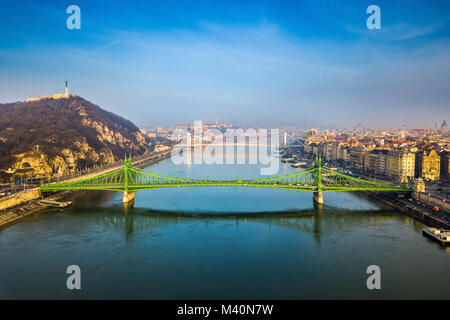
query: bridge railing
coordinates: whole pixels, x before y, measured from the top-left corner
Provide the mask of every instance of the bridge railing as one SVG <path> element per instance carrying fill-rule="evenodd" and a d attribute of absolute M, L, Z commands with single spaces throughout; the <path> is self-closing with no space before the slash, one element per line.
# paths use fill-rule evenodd
<path fill-rule="evenodd" d="M 70 180 L 87 175 L 89 175 L 107 170 L 113 171 L 115 169 L 120 169 L 123 165 L 123 160 L 116 161 L 118 162 L 105 165 L 97 165 L 90 168 L 83 169 L 70 174 L 57 177 L 47 178 L 43 180 L 44 184 L 64 182 L 65 181 Z M 170 151 L 163 151 L 156 153 L 144 153 L 143 155 L 131 158 L 133 163 L 136 165 L 142 165 L 146 163 L 154 160 L 163 156 L 167 156 Z"/>
<path fill-rule="evenodd" d="M 318 158 L 314 167 L 309 169 L 276 176 L 267 177 L 256 179 L 244 179 L 218 180 L 206 178 L 202 179 L 183 178 L 161 174 L 140 169 L 133 166 L 130 159 L 124 161 L 122 165 L 115 170 L 85 179 L 63 182 L 54 185 L 54 188 L 60 190 L 79 189 L 118 190 L 138 190 L 146 188 L 169 186 L 206 186 L 210 185 L 251 186 L 284 187 L 317 192 L 336 191 L 361 191 L 366 190 L 373 191 L 377 190 L 384 191 L 405 191 L 403 187 L 365 180 L 349 176 L 321 167 L 321 160 Z M 47 184 L 44 189 L 51 190 L 53 185 Z M 153 158 L 143 159 L 134 162 L 136 163 Z"/>

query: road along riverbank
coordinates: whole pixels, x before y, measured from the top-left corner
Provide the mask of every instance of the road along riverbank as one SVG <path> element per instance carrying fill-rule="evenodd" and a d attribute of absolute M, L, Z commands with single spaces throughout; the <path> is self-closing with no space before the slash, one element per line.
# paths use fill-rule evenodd
<path fill-rule="evenodd" d="M 370 197 L 378 200 L 398 210 L 404 214 L 409 216 L 420 222 L 432 227 L 450 229 L 450 217 L 449 204 L 442 200 L 439 200 L 421 192 L 408 195 L 401 198 L 395 194 L 387 192 L 364 192 Z M 370 180 L 382 183 L 390 183 L 392 182 L 380 179 L 375 179 L 374 177 L 365 175 L 363 172 L 358 172 L 357 176 Z M 440 208 L 439 212 L 433 211 L 433 206 L 437 206 Z"/>
<path fill-rule="evenodd" d="M 64 201 L 72 196 L 84 193 L 85 191 L 61 191 L 42 194 L 40 188 L 38 187 L 23 192 L 0 202 L 0 228 L 4 227 L 25 217 L 36 213 L 49 207 L 49 204 L 40 203 L 39 200 L 44 199 L 58 201 Z M 169 158 L 172 152 L 168 151 L 160 154 L 133 162 L 134 167 L 143 168 Z M 77 180 L 91 177 L 93 173 L 87 174 L 89 175 L 77 177 Z M 101 174 L 106 172 L 97 172 L 95 175 Z M 108 171 L 116 170 L 118 168 L 113 168 Z"/>
<path fill-rule="evenodd" d="M 383 202 L 384 203 L 417 220 L 429 226 L 439 228 L 450 229 L 450 218 L 447 212 L 443 212 L 439 213 L 433 212 L 431 207 L 430 207 L 424 203 L 406 197 L 404 198 L 399 198 L 395 195 L 389 193 L 385 193 L 365 192 L 368 196 Z"/>

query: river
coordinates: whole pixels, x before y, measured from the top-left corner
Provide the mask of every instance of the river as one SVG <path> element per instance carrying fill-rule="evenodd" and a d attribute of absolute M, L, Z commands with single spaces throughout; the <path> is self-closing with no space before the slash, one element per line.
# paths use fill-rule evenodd
<path fill-rule="evenodd" d="M 292 190 L 220 187 L 200 188 L 191 187 L 137 191 L 134 208 L 123 208 L 119 192 L 86 192 L 73 197 L 74 206 L 66 209 L 50 209 L 31 216 L 0 230 L 0 299 L 24 298 L 91 299 L 97 298 L 152 299 L 280 299 L 335 298 L 450 298 L 450 251 L 421 236 L 422 224 L 364 195 L 352 193 L 326 193 L 324 207 L 314 207 L 311 193 Z M 259 165 L 176 165 L 169 158 L 146 169 L 151 171 L 182 177 L 202 178 L 207 175 L 211 179 L 254 178 L 259 174 Z M 77 264 L 81 269 L 81 290 L 67 290 L 66 285 L 66 267 Z M 381 290 L 367 290 L 367 268 L 370 264 L 381 267 Z M 295 171 L 289 165 L 280 163 L 279 174 Z"/>

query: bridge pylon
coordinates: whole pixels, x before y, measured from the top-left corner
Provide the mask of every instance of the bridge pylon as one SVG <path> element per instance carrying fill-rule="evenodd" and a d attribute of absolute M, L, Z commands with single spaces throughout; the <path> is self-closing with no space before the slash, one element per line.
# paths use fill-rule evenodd
<path fill-rule="evenodd" d="M 315 168 L 316 166 L 315 179 L 316 191 L 313 192 L 313 201 L 318 204 L 322 204 L 324 203 L 322 185 L 322 170 L 321 157 L 320 155 L 316 155 L 316 159 Z"/>
<path fill-rule="evenodd" d="M 135 196 L 135 195 L 134 191 L 129 192 L 128 187 L 129 170 L 128 169 L 132 167 L 132 165 L 131 154 L 128 160 L 127 159 L 126 154 L 125 154 L 123 171 L 124 179 L 124 189 L 125 189 L 123 193 L 122 202 L 125 204 L 129 203 L 134 202 Z"/>
<path fill-rule="evenodd" d="M 123 204 L 130 203 L 135 200 L 135 192 L 133 191 L 124 191 L 123 193 L 122 202 L 125 203 Z"/>
<path fill-rule="evenodd" d="M 323 192 L 313 192 L 313 201 L 318 204 L 322 204 L 324 203 Z"/>

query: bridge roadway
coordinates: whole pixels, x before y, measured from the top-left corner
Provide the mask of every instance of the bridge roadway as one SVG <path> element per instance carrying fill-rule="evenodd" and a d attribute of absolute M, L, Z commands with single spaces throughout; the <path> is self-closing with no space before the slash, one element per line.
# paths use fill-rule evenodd
<path fill-rule="evenodd" d="M 193 148 L 198 147 L 196 148 L 203 147 L 274 147 L 272 146 L 278 147 L 277 145 L 267 144 L 255 143 L 257 144 L 251 143 L 253 144 L 247 143 L 228 143 L 224 142 L 226 143 L 211 143 L 191 144 L 177 144 L 176 147 L 179 148 L 184 148 L 189 147 Z"/>
<path fill-rule="evenodd" d="M 109 173 L 117 170 L 123 167 L 123 162 L 120 161 L 113 164 L 94 169 L 89 169 L 70 175 L 57 178 L 53 178 L 49 181 L 51 182 L 59 183 L 64 182 L 73 182 L 77 181 L 91 178 Z M 166 151 L 162 151 L 157 153 L 152 153 L 132 159 L 133 166 L 140 168 L 154 163 L 155 160 L 161 160 L 167 158 L 170 154 L 170 150 Z"/>
<path fill-rule="evenodd" d="M 26 203 L 41 198 L 41 189 L 39 183 L 29 183 L 20 185 L 10 184 L 5 184 L 0 186 L 0 213 L 18 206 L 22 206 Z M 46 180 L 47 183 L 57 183 L 72 182 L 87 179 L 109 173 L 119 169 L 124 165 L 121 161 L 116 163 L 96 168 L 92 168 L 77 172 L 74 174 L 53 178 Z M 132 162 L 136 167 L 145 167 L 157 161 L 169 157 L 171 149 L 167 150 L 168 151 L 157 152 L 140 156 L 133 159 Z"/>
<path fill-rule="evenodd" d="M 41 191 L 70 190 L 101 190 L 124 191 L 123 202 L 126 203 L 134 200 L 134 192 L 139 190 L 160 188 L 179 187 L 216 187 L 220 186 L 231 187 L 258 187 L 292 189 L 313 192 L 313 200 L 318 203 L 323 203 L 323 192 L 338 191 L 379 191 L 402 192 L 408 192 L 412 191 L 407 187 L 369 181 L 345 175 L 322 167 L 320 157 L 318 157 L 313 168 L 277 176 L 271 176 L 250 180 L 240 180 L 236 176 L 236 180 L 211 180 L 207 177 L 203 179 L 180 178 L 143 170 L 133 166 L 132 160 L 125 158 L 123 167 L 118 169 L 88 178 L 41 185 Z"/>

